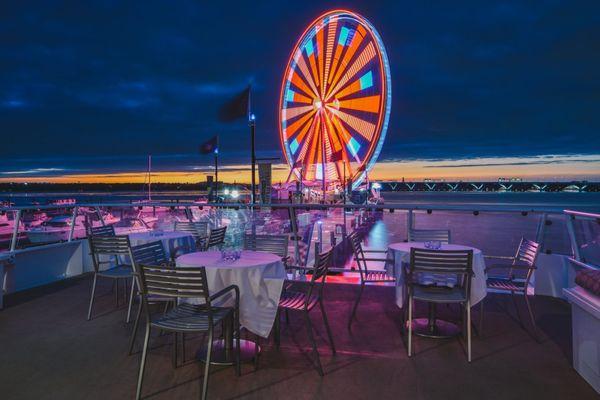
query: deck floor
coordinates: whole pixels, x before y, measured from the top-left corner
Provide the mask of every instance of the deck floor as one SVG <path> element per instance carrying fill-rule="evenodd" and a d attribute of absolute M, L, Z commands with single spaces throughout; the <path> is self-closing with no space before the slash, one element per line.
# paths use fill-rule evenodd
<path fill-rule="evenodd" d="M 292 315 L 289 327 L 282 323 L 282 346 L 278 351 L 271 343 L 264 343 L 258 371 L 250 364 L 243 366 L 242 377 L 237 378 L 231 367 L 212 368 L 209 395 L 213 399 L 490 399 L 597 399 L 598 395 L 571 367 L 570 306 L 559 299 L 536 298 L 539 324 L 544 336 L 541 344 L 536 343 L 500 306 L 513 307 L 507 296 L 488 295 L 485 330 L 482 337 L 475 336 L 473 342 L 473 363 L 467 363 L 462 344 L 458 339 L 445 340 L 415 338 L 415 356 L 409 360 L 399 323 L 401 312 L 395 305 L 393 287 L 367 287 L 351 334 L 345 327 L 357 286 L 345 284 L 330 284 L 326 289 L 326 303 L 338 352 L 333 357 L 327 345 L 319 311 L 312 312 L 326 376 L 321 379 L 310 364 L 308 343 L 302 316 Z M 89 322 L 85 320 L 90 284 L 89 276 L 54 288 L 7 299 L 7 306 L 0 315 L 0 399 L 130 399 L 134 397 L 140 355 L 126 356 L 131 326 L 124 323 L 124 309 L 116 310 L 109 286 L 101 284 L 98 294 L 107 293 L 97 300 L 95 318 Z M 198 398 L 203 365 L 193 360 L 193 352 L 202 345 L 201 336 L 187 341 L 187 363 L 173 370 L 171 363 L 170 335 L 152 337 L 143 394 L 148 399 Z M 441 313 L 449 318 L 457 318 L 456 310 L 441 306 Z"/>

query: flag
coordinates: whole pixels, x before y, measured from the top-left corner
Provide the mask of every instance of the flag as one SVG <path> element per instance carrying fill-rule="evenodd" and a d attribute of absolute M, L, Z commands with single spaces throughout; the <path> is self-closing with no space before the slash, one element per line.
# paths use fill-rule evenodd
<path fill-rule="evenodd" d="M 201 154 L 219 153 L 218 152 L 218 136 L 214 136 L 214 137 L 204 143 L 200 145 L 199 150 Z"/>
<path fill-rule="evenodd" d="M 248 87 L 224 104 L 219 111 L 219 120 L 223 122 L 231 122 L 243 117 L 248 118 L 250 110 L 249 103 L 250 105 L 250 85 Z"/>

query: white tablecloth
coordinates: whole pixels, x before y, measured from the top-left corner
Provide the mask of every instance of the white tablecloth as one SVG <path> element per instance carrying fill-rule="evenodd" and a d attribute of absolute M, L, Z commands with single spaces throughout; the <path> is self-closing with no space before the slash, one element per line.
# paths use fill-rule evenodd
<path fill-rule="evenodd" d="M 419 248 L 425 248 L 424 243 L 418 242 L 402 242 L 389 244 L 389 251 L 394 253 L 394 265 L 386 264 L 386 268 L 388 275 L 396 277 L 396 302 L 399 307 L 403 307 L 406 287 L 404 281 L 404 277 L 402 263 L 410 263 L 410 250 L 412 247 Z M 485 261 L 481 250 L 468 246 L 449 244 L 443 244 L 440 250 L 473 250 L 473 276 L 471 282 L 471 293 L 470 298 L 472 306 L 481 301 L 487 295 L 485 267 Z"/>
<path fill-rule="evenodd" d="M 256 334 L 263 337 L 268 337 L 274 322 L 286 274 L 284 266 L 280 257 L 274 254 L 244 250 L 241 254 L 241 258 L 235 261 L 221 260 L 221 251 L 213 251 L 189 253 L 178 257 L 176 263 L 178 268 L 205 266 L 210 293 L 215 293 L 228 286 L 234 284 L 238 286 L 240 291 L 240 322 L 243 327 Z"/>
<path fill-rule="evenodd" d="M 194 238 L 190 233 L 177 231 L 155 232 L 150 231 L 148 232 L 136 232 L 128 235 L 132 246 L 135 246 L 156 241 L 161 241 L 168 257 L 171 257 L 176 250 L 180 249 L 179 254 L 192 252 L 196 250 Z"/>

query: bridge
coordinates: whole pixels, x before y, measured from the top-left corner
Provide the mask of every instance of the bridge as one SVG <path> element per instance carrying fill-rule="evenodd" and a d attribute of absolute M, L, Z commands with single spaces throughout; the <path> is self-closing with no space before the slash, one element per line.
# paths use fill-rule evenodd
<path fill-rule="evenodd" d="M 600 182 L 575 181 L 567 182 L 527 182 L 523 181 L 509 182 L 470 182 L 460 181 L 456 182 L 436 181 L 407 182 L 395 181 L 379 181 L 380 190 L 384 192 L 575 192 L 579 193 L 588 192 L 600 192 Z"/>

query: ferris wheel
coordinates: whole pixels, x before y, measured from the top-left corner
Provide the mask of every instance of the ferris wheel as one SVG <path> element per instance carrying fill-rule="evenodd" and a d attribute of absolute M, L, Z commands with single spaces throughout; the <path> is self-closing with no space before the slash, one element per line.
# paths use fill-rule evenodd
<path fill-rule="evenodd" d="M 335 10 L 323 14 L 310 24 L 296 44 L 286 68 L 281 90 L 279 108 L 279 122 L 280 136 L 286 159 L 294 175 L 300 180 L 321 180 L 329 182 L 341 182 L 351 178 L 354 187 L 358 186 L 374 165 L 381 150 L 386 134 L 391 106 L 391 80 L 389 64 L 382 40 L 373 26 L 363 16 L 344 10 Z"/>

